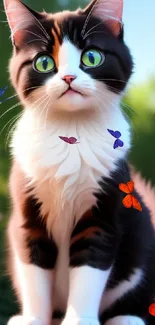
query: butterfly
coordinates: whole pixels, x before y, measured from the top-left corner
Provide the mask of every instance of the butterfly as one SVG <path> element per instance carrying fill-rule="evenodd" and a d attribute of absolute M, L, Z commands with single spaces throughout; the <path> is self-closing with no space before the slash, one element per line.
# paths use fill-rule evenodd
<path fill-rule="evenodd" d="M 8 87 L 8 86 L 3 87 L 5 88 L 0 88 L 0 97 L 2 97 L 5 93 Z M 8 100 L 10 98 L 7 98 L 5 99 L 1 102 L 0 103 L 2 103 Z"/>
<path fill-rule="evenodd" d="M 59 136 L 60 139 L 67 143 L 71 144 L 75 144 L 80 143 L 76 141 L 78 140 L 74 137 L 67 137 Z"/>
<path fill-rule="evenodd" d="M 152 303 L 149 308 L 149 311 L 150 315 L 155 316 L 155 303 Z"/>
<path fill-rule="evenodd" d="M 124 145 L 124 143 L 121 139 L 120 141 L 121 133 L 119 131 L 115 131 L 108 129 L 106 130 L 115 138 L 117 139 L 115 141 L 113 147 L 115 149 L 119 147 L 123 147 Z"/>
<path fill-rule="evenodd" d="M 125 193 L 127 194 L 123 200 L 122 201 L 122 202 L 124 206 L 124 207 L 129 208 L 133 207 L 134 208 L 140 211 L 142 211 L 142 207 L 138 200 L 137 199 L 134 195 L 132 195 L 133 190 L 134 192 L 134 182 L 132 181 L 128 182 L 126 183 L 128 184 L 120 183 L 119 185 L 119 189 Z"/>
<path fill-rule="evenodd" d="M 7 85 L 6 87 L 2 88 L 0 88 L 0 97 L 4 95 L 2 94 L 4 94 L 8 87 Z"/>

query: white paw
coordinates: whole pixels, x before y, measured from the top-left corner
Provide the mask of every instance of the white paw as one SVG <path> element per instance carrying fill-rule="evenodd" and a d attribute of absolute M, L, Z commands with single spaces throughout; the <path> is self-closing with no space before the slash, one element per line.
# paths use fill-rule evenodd
<path fill-rule="evenodd" d="M 106 325 L 145 325 L 144 321 L 138 317 L 132 316 L 118 316 L 108 320 L 105 324 Z"/>
<path fill-rule="evenodd" d="M 7 325 L 44 325 L 42 321 L 36 318 L 34 318 L 28 319 L 22 316 L 16 316 L 12 317 L 8 322 Z"/>
<path fill-rule="evenodd" d="M 72 318 L 65 318 L 61 324 L 62 325 L 100 325 L 100 323 L 97 319 L 91 318 L 76 318 L 72 317 L 74 318 L 70 317 Z"/>

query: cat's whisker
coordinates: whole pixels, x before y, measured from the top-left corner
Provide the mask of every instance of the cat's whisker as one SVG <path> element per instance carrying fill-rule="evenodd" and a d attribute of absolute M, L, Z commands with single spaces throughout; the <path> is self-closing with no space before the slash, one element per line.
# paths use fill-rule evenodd
<path fill-rule="evenodd" d="M 15 104 L 8 109 L 6 109 L 8 110 L 4 112 L 0 117 L 0 119 L 6 115 L 8 113 L 14 109 L 19 106 L 23 106 L 21 104 L 21 102 L 19 102 Z"/>
<path fill-rule="evenodd" d="M 94 87 L 93 89 L 91 85 L 90 87 L 90 84 L 86 82 L 87 83 L 83 82 L 82 87 L 83 85 L 83 89 L 90 90 L 93 92 L 94 91 Z M 93 94 L 93 93 L 92 92 L 92 94 Z"/>
<path fill-rule="evenodd" d="M 50 40 L 50 36 L 49 35 L 43 26 L 37 18 L 33 15 L 32 15 L 35 20 L 35 22 L 34 22 L 36 26 L 38 26 L 42 32 L 43 32 L 46 37 L 46 40 L 50 41 L 48 40 Z"/>
<path fill-rule="evenodd" d="M 88 37 L 93 34 L 102 33 L 103 35 L 103 31 L 96 31 L 92 32 L 88 34 L 87 34 L 86 38 L 85 35 L 83 39 L 84 39 L 84 40 Z"/>
<path fill-rule="evenodd" d="M 128 82 L 124 80 L 118 79 L 112 78 L 114 79 L 108 78 L 105 78 L 101 79 L 96 79 L 99 81 L 112 81 L 116 82 L 114 81 L 123 83 L 127 84 Z"/>
<path fill-rule="evenodd" d="M 97 101 L 97 102 L 101 103 L 101 107 L 99 104 L 100 111 L 101 109 L 102 114 L 104 114 L 103 107 L 103 97 L 102 93 L 98 90 L 96 88 L 96 92 L 95 97 Z M 107 102 L 107 105 L 105 105 L 104 106 L 104 110 L 106 107 L 107 106 L 107 109 L 109 109 L 109 97 L 108 99 L 105 95 L 104 100 L 105 101 Z M 115 102 L 113 99 L 113 102 L 110 98 L 110 104 L 114 103 L 114 107 L 117 107 Z"/>
<path fill-rule="evenodd" d="M 96 98 L 96 102 L 97 108 L 102 112 L 100 113 L 104 114 L 103 109 L 103 100 L 102 96 L 99 91 L 98 93 L 97 91 L 97 96 L 96 94 L 92 95 Z M 107 99 L 106 97 L 104 100 L 106 101 Z M 107 103 L 109 104 L 108 101 Z"/>
<path fill-rule="evenodd" d="M 45 107 L 45 112 L 46 110 L 45 116 L 44 129 L 45 132 L 47 127 L 47 123 L 49 108 L 49 101 L 51 100 L 48 100 L 47 105 Z"/>
<path fill-rule="evenodd" d="M 1 135 L 11 121 L 17 117 L 15 116 L 13 116 L 3 127 L 0 133 L 0 135 Z M 17 115 L 21 114 L 22 113 L 18 113 Z"/>
<path fill-rule="evenodd" d="M 31 34 L 40 38 L 41 39 L 42 39 L 42 35 L 38 34 L 35 33 L 30 30 L 26 29 L 25 30 L 25 31 Z M 46 41 L 47 41 L 47 40 L 46 39 Z"/>
<path fill-rule="evenodd" d="M 15 121 L 15 122 L 11 129 L 8 133 L 5 144 L 5 149 L 6 151 L 9 146 L 9 141 L 13 134 L 16 127 L 16 125 L 18 121 L 19 120 Z"/>
<path fill-rule="evenodd" d="M 131 116 L 128 116 L 126 112 L 123 111 L 123 113 L 126 117 L 129 122 L 130 122 L 130 127 L 131 125 L 132 130 L 134 130 L 134 132 L 136 135 L 137 137 L 137 132 L 135 127 L 130 117 Z M 100 99 L 101 103 L 101 108 L 99 104 L 98 107 L 101 111 L 103 115 L 102 102 L 102 93 L 101 95 L 99 91 L 97 91 L 98 96 L 95 95 L 98 102 Z M 114 106 L 115 107 L 117 107 L 115 101 L 116 100 L 113 100 Z M 105 99 L 106 101 L 106 96 Z M 125 103 L 124 105 L 126 105 Z"/>
<path fill-rule="evenodd" d="M 2 134 L 2 133 L 9 123 L 10 123 L 8 130 L 9 130 L 12 125 L 17 119 L 17 122 L 19 118 L 23 115 L 23 111 L 19 113 L 8 121 L 4 126 L 2 129 L 0 134 Z M 14 124 L 13 126 L 9 132 L 8 133 L 6 141 L 6 145 L 5 148 L 7 145 L 7 143 L 9 139 L 11 134 L 13 133 L 14 129 Z M 36 100 L 36 102 L 40 100 L 40 98 Z M 18 103 L 19 105 L 21 104 L 19 103 Z"/>
<path fill-rule="evenodd" d="M 20 112 L 17 116 L 13 117 L 13 120 L 9 126 L 9 129 L 10 129 L 8 133 L 7 136 L 5 146 L 5 149 L 8 145 L 9 140 L 13 133 L 15 129 L 16 125 L 17 124 L 20 117 L 22 116 L 23 112 Z M 37 103 L 40 99 L 40 98 L 36 100 L 35 103 Z M 39 104 L 40 105 L 35 108 L 37 109 L 42 103 L 42 102 Z M 11 129 L 10 128 L 10 126 L 12 126 Z M 45 97 L 45 96 L 46 95 L 42 96 Z M 13 123 L 13 127 L 12 125 Z"/>
<path fill-rule="evenodd" d="M 43 113 L 45 109 L 46 105 L 45 103 L 45 105 L 41 110 L 40 114 L 38 118 L 38 125 L 37 129 L 39 130 L 40 124 L 40 120 Z M 44 104 L 44 102 L 48 100 L 48 96 L 46 95 L 42 97 L 43 100 L 42 101 L 36 108 L 35 110 L 38 110 L 39 107 Z"/>
<path fill-rule="evenodd" d="M 21 111 L 19 114 L 12 119 L 11 119 L 12 121 L 9 126 L 8 130 L 7 131 L 5 146 L 5 148 L 6 150 L 8 145 L 9 139 L 13 133 L 15 128 L 18 121 L 22 115 Z"/>
<path fill-rule="evenodd" d="M 87 33 L 88 34 L 94 29 L 98 26 L 104 23 L 102 21 L 98 23 L 88 30 L 85 34 L 83 39 L 85 39 L 87 37 Z"/>
<path fill-rule="evenodd" d="M 41 31 L 45 36 L 46 38 L 46 40 L 50 40 L 50 37 L 45 29 L 38 19 L 30 12 L 29 13 L 29 14 L 32 18 L 33 22 Z M 24 21 L 20 21 L 20 23 L 15 25 L 15 27 L 16 28 L 12 29 L 12 35 L 14 35 L 14 33 L 18 30 L 20 29 L 18 28 L 22 29 L 22 23 L 25 23 L 25 19 Z M 14 7 L 11 11 L 10 9 L 8 10 L 5 11 L 8 12 L 10 15 L 10 13 L 15 11 Z M 19 7 L 19 11 L 20 13 L 20 9 Z M 17 7 L 16 10 L 18 9 Z"/>
<path fill-rule="evenodd" d="M 16 116 L 12 118 L 14 119 L 11 119 L 12 121 L 9 126 L 7 130 L 7 132 L 5 137 L 6 139 L 5 144 L 5 148 L 6 150 L 9 140 L 9 139 L 13 132 L 17 123 L 20 118 L 22 114 L 20 113 Z"/>
<path fill-rule="evenodd" d="M 10 126 L 9 124 L 9 129 L 10 127 L 14 122 L 16 119 L 18 122 L 19 116 L 20 118 L 23 114 L 23 111 L 19 113 L 18 112 L 17 116 L 14 117 L 10 120 L 9 121 L 7 124 L 7 126 L 12 119 L 14 121 L 10 123 L 12 124 Z M 7 143 L 9 139 L 11 134 L 13 133 L 14 129 L 14 124 L 13 126 L 9 132 L 8 133 L 7 140 L 6 138 L 6 143 Z M 41 99 L 40 98 L 35 101 L 37 102 Z M 3 131 L 5 127 L 4 127 L 1 132 Z"/>
<path fill-rule="evenodd" d="M 96 94 L 96 93 L 100 94 L 98 95 L 101 96 L 101 102 L 103 106 L 103 95 L 104 94 L 100 93 L 96 88 L 94 93 L 94 89 L 91 89 L 93 88 L 89 85 L 83 84 L 83 87 L 88 90 L 91 90 L 92 92 L 92 96 L 97 97 L 95 98 L 99 99 L 97 95 Z"/>
<path fill-rule="evenodd" d="M 42 41 L 47 44 L 48 44 L 48 41 L 40 35 L 35 33 L 31 31 L 26 29 L 25 31 L 26 31 L 31 34 L 35 36 L 39 37 L 40 41 Z"/>
<path fill-rule="evenodd" d="M 31 43 L 33 43 L 37 41 L 41 42 L 39 41 L 41 41 L 46 44 L 48 43 L 43 40 L 39 39 L 34 39 L 30 41 L 25 43 L 27 45 Z"/>
<path fill-rule="evenodd" d="M 27 109 L 30 109 L 28 110 L 32 109 L 32 112 L 34 113 L 37 111 L 35 110 L 39 110 L 38 109 L 42 103 L 42 101 L 40 101 L 45 99 L 47 95 L 45 94 L 35 100 L 34 102 L 27 106 Z M 38 106 L 36 105 L 39 101 L 40 102 Z"/>
<path fill-rule="evenodd" d="M 17 95 L 19 94 L 15 94 L 11 96 L 6 98 L 5 100 L 0 103 L 0 105 L 7 101 L 8 100 L 12 99 L 19 96 Z M 22 94 L 28 90 L 35 89 L 39 88 L 39 86 L 35 86 L 37 87 L 30 87 L 25 89 L 25 90 L 19 92 Z"/>
<path fill-rule="evenodd" d="M 2 21 L 0 21 L 0 23 L 4 23 L 8 24 L 8 21 L 6 20 Z"/>
<path fill-rule="evenodd" d="M 19 103 L 16 104 L 11 107 L 5 112 L 0 116 L 0 119 L 6 115 L 7 113 L 11 111 L 17 107 L 21 105 L 20 101 Z"/>
<path fill-rule="evenodd" d="M 135 135 L 136 135 L 136 139 L 138 136 L 137 135 L 137 131 L 133 122 L 129 115 L 124 111 L 123 110 L 123 115 L 125 115 L 126 120 L 130 123 L 130 127 Z"/>
<path fill-rule="evenodd" d="M 1 113 L 0 119 L 2 118 L 8 113 L 14 109 L 19 106 L 22 106 L 21 102 L 19 102 L 15 104 L 14 105 L 7 109 L 7 111 L 5 111 L 2 115 Z M 37 86 L 35 87 L 30 87 L 21 92 L 22 93 L 23 93 L 28 90 L 32 89 L 36 89 L 40 87 Z M 9 99 L 11 99 L 16 97 L 19 95 L 12 95 L 14 96 L 10 96 Z M 29 99 L 33 97 L 33 95 L 29 95 L 27 99 Z M 58 88 L 60 87 L 57 86 L 55 87 L 53 87 L 53 89 Z M 42 96 L 41 98 L 38 98 L 37 101 L 41 100 Z M 31 105 L 33 106 L 35 103 L 35 102 Z"/>
<path fill-rule="evenodd" d="M 117 89 L 114 87 L 107 85 L 107 88 L 116 94 L 121 95 L 122 92 L 121 92 Z"/>
<path fill-rule="evenodd" d="M 120 104 L 129 110 L 128 111 L 132 112 L 134 114 L 138 114 L 136 115 L 140 116 L 140 114 L 137 110 L 123 102 Z"/>
<path fill-rule="evenodd" d="M 96 5 L 97 4 L 94 4 L 88 14 L 84 22 L 84 24 L 81 32 L 81 36 L 84 38 L 86 30 L 86 28 L 90 19 L 93 12 L 94 8 Z"/>
<path fill-rule="evenodd" d="M 34 107 L 32 106 L 41 99 L 42 99 L 42 95 L 41 97 L 37 98 L 35 101 L 30 104 L 26 105 L 27 106 L 30 108 L 30 107 Z M 27 99 L 30 100 L 33 96 L 33 94 L 32 94 L 28 96 Z M 44 96 L 44 95 L 43 94 L 43 96 Z"/>

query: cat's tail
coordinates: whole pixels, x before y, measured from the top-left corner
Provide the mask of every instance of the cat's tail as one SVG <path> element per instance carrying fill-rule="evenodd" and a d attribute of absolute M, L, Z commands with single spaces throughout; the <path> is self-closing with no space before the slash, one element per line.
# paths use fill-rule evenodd
<path fill-rule="evenodd" d="M 137 191 L 141 196 L 144 202 L 149 209 L 151 213 L 152 221 L 155 228 L 155 188 L 153 188 L 150 181 L 148 182 L 147 182 L 141 177 L 140 173 L 136 172 L 135 172 L 133 168 L 131 168 L 132 179 L 133 179 L 135 186 L 135 188 Z"/>

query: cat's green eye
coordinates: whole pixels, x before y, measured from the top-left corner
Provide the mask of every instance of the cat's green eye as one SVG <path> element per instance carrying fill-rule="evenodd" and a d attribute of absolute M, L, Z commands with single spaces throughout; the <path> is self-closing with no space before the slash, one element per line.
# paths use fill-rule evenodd
<path fill-rule="evenodd" d="M 88 67 L 95 67 L 99 66 L 104 59 L 105 59 L 104 55 L 102 55 L 100 51 L 94 49 L 90 49 L 83 53 L 82 57 L 81 59 L 83 64 Z"/>
<path fill-rule="evenodd" d="M 55 66 L 55 63 L 51 56 L 45 55 L 40 55 L 42 56 L 38 57 L 34 63 L 34 66 L 36 70 L 42 73 L 47 73 L 53 70 Z"/>

